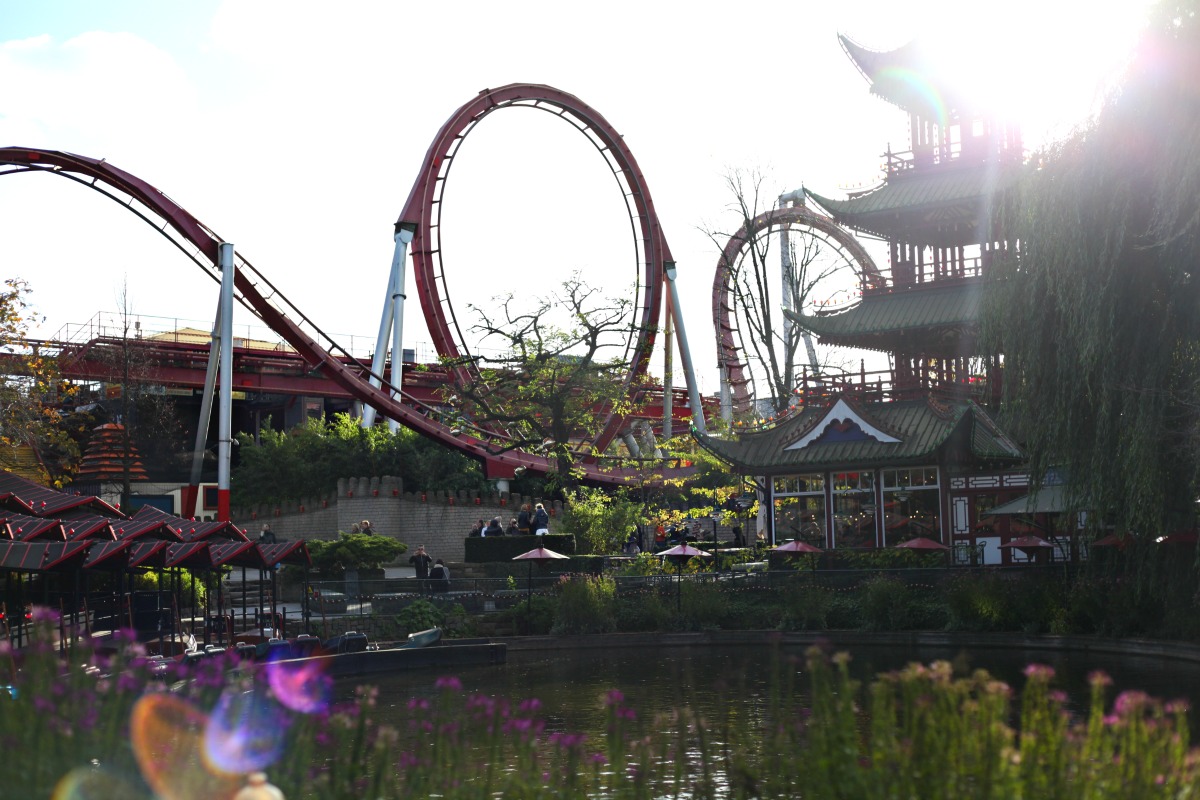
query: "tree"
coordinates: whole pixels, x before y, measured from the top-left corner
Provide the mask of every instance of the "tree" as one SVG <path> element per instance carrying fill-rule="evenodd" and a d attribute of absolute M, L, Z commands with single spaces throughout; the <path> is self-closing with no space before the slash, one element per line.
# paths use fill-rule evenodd
<path fill-rule="evenodd" d="M 339 539 L 330 541 L 310 540 L 307 544 L 312 564 L 319 572 L 322 578 L 340 578 L 348 569 L 376 569 L 407 550 L 407 544 L 387 536 L 340 533 Z"/>
<path fill-rule="evenodd" d="M 0 467 L 9 469 L 16 465 L 17 447 L 30 446 L 37 453 L 53 485 L 61 486 L 72 468 L 79 450 L 62 426 L 61 404 L 74 393 L 74 389 L 59 377 L 54 360 L 27 343 L 29 326 L 37 320 L 28 307 L 27 298 L 31 291 L 29 283 L 20 278 L 5 279 L 0 295 L 0 346 L 6 355 L 7 370 L 0 385 L 0 444 Z"/>
<path fill-rule="evenodd" d="M 488 486 L 479 464 L 470 458 L 401 427 L 394 435 L 383 425 L 363 429 L 349 414 L 339 414 L 328 420 L 309 419 L 287 432 L 272 431 L 268 418 L 257 438 L 245 433 L 238 434 L 239 461 L 231 476 L 232 503 L 238 507 L 268 505 L 314 497 L 334 491 L 340 478 L 351 477 L 393 475 L 401 478 L 406 488 L 434 491 L 471 489 L 486 490 Z"/>
<path fill-rule="evenodd" d="M 1003 263 L 991 292 L 985 330 L 993 347 L 1005 354 L 1007 401 L 1022 421 L 1033 474 L 1041 481 L 1054 467 L 1068 465 L 1069 494 L 1075 506 L 1097 512 L 1112 523 L 1152 536 L 1193 516 L 1200 468 L 1200 313 L 1200 103 L 1194 79 L 1200 72 L 1200 27 L 1196 0 L 1161 5 L 1120 90 L 1111 96 L 1094 122 L 1036 157 L 1016 194 L 1009 200 L 1005 223 L 1020 242 L 1020 258 Z"/>
<path fill-rule="evenodd" d="M 590 454 L 587 448 L 599 431 L 609 411 L 629 414 L 636 407 L 627 394 L 623 376 L 630 367 L 623 356 L 607 356 L 608 351 L 624 347 L 638 332 L 629 298 L 598 299 L 596 291 L 576 275 L 565 281 L 556 296 L 536 299 L 530 309 L 528 297 L 518 302 L 512 294 L 495 299 L 501 310 L 499 318 L 472 305 L 472 310 L 482 321 L 473 328 L 488 342 L 500 342 L 493 355 L 476 355 L 450 362 L 455 366 L 475 365 L 479 381 L 456 388 L 456 406 L 463 419 L 480 428 L 505 435 L 491 440 L 496 452 L 518 449 L 547 453 L 558 465 L 554 478 L 560 490 L 575 484 L 571 470 L 579 458 Z M 553 320 L 566 317 L 567 327 L 558 327 Z"/>
<path fill-rule="evenodd" d="M 751 395 L 769 405 L 772 413 L 785 412 L 794 396 L 801 359 L 816 375 L 846 368 L 842 355 L 830 350 L 818 351 L 809 335 L 784 317 L 783 309 L 805 310 L 830 299 L 831 286 L 858 284 L 853 262 L 827 237 L 800 224 L 774 224 L 755 232 L 757 219 L 772 208 L 764 185 L 766 180 L 762 173 L 736 170 L 725 175 L 726 186 L 733 198 L 729 207 L 738 227 L 734 231 L 712 228 L 703 230 L 717 247 L 727 273 L 736 348 L 746 363 Z M 734 259 L 726 261 L 726 248 L 731 239 L 747 239 Z M 773 255 L 773 242 L 780 241 L 780 255 Z M 781 262 L 777 267 L 771 264 L 776 257 Z"/>

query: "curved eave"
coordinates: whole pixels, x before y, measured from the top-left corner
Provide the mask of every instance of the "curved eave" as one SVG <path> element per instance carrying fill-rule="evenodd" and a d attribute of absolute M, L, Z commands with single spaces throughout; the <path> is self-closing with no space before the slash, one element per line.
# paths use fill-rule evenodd
<path fill-rule="evenodd" d="M 869 347 L 873 349 L 911 351 L 901 345 L 923 343 L 927 347 L 962 346 L 961 337 L 966 336 L 969 344 L 978 325 L 983 285 L 979 280 L 966 280 L 947 285 L 926 284 L 899 290 L 866 293 L 857 305 L 841 313 L 824 315 L 807 315 L 788 310 L 783 311 L 796 325 L 830 343 Z"/>
<path fill-rule="evenodd" d="M 937 54 L 927 50 L 918 38 L 889 51 L 877 51 L 864 47 L 843 34 L 838 34 L 839 41 L 844 51 L 870 85 L 871 93 L 905 111 L 947 124 L 956 121 L 960 112 L 968 112 L 980 106 L 982 100 L 955 87 L 952 65 L 938 62 Z"/>

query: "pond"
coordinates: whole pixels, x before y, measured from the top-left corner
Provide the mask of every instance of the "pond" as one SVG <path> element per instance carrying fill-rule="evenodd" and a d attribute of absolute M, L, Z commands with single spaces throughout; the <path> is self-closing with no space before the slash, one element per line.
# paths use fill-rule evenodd
<path fill-rule="evenodd" d="M 803 646 L 760 646 L 646 647 L 575 650 L 509 651 L 507 665 L 454 670 L 467 692 L 518 700 L 535 697 L 542 702 L 548 730 L 597 734 L 605 729 L 604 699 L 610 690 L 619 689 L 642 719 L 687 704 L 704 717 L 738 704 L 747 716 L 756 717 L 768 701 L 773 665 L 781 656 L 797 676 L 797 688 L 806 693 L 808 682 Z M 1188 699 L 1192 709 L 1191 723 L 1195 731 L 1200 697 L 1199 667 L 1186 661 L 1137 656 L 1011 648 L 981 649 L 971 652 L 951 647 L 908 647 L 857 645 L 851 648 L 851 672 L 860 680 L 916 662 L 951 661 L 959 674 L 981 667 L 1018 690 L 1024 685 L 1023 669 L 1030 663 L 1046 664 L 1056 669 L 1055 685 L 1067 694 L 1072 711 L 1086 711 L 1089 695 L 1088 674 L 1099 669 L 1113 677 L 1110 699 L 1121 691 L 1137 689 L 1162 699 Z M 373 676 L 370 682 L 379 688 L 378 711 L 385 722 L 391 708 L 398 715 L 412 697 L 436 698 L 435 680 L 448 670 L 397 673 L 391 676 Z"/>

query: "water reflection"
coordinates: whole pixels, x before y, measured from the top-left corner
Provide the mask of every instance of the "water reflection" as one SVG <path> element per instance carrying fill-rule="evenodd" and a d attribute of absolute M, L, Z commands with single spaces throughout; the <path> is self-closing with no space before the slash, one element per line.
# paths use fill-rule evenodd
<path fill-rule="evenodd" d="M 605 696 L 616 687 L 643 719 L 685 705 L 704 717 L 714 719 L 731 714 L 760 720 L 771 699 L 772 669 L 779 664 L 784 679 L 794 679 L 800 694 L 806 693 L 809 680 L 802 647 L 714 646 L 699 648 L 647 648 L 509 652 L 507 665 L 456 670 L 466 692 L 518 700 L 537 697 L 543 704 L 548 731 L 602 733 L 605 726 Z M 1054 667 L 1057 686 L 1068 694 L 1071 711 L 1086 711 L 1088 695 L 1087 675 L 1099 668 L 1114 677 L 1113 694 L 1134 688 L 1163 699 L 1187 698 L 1192 708 L 1191 724 L 1195 730 L 1200 694 L 1199 669 L 1188 662 L 1146 657 L 1010 648 L 967 652 L 958 648 L 854 646 L 851 670 L 861 681 L 912 662 L 951 661 L 960 673 L 983 667 L 1018 690 L 1024 685 L 1023 668 L 1033 662 Z M 437 698 L 434 683 L 440 671 L 417 671 L 370 679 L 380 689 L 378 709 L 384 720 L 405 707 L 411 697 Z"/>

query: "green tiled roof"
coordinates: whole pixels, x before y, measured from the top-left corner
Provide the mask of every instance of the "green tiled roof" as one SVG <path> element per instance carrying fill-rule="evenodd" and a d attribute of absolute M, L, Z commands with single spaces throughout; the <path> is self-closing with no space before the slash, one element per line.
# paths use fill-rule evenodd
<path fill-rule="evenodd" d="M 804 193 L 840 223 L 887 238 L 899 238 L 917 243 L 924 227 L 936 230 L 957 227 L 965 241 L 979 238 L 975 225 L 983 206 L 983 198 L 1006 189 L 1014 183 L 1018 173 L 1016 165 L 974 164 L 951 164 L 932 170 L 895 174 L 877 188 L 862 194 L 842 200 L 825 197 L 807 189 Z"/>
<path fill-rule="evenodd" d="M 977 280 L 965 280 L 948 285 L 928 284 L 881 293 L 865 293 L 860 303 L 844 312 L 826 315 L 803 315 L 787 310 L 783 312 L 800 327 L 832 343 L 872 345 L 863 341 L 881 334 L 894 335 L 913 330 L 950 329 L 958 336 L 966 329 L 975 328 L 978 319 L 984 284 Z M 905 349 L 893 338 L 891 345 L 881 349 Z"/>
<path fill-rule="evenodd" d="M 940 450 L 949 446 L 974 459 L 1016 461 L 1022 457 L 1021 450 L 1001 432 L 983 409 L 971 402 L 944 406 L 927 399 L 876 403 L 854 407 L 866 421 L 900 439 L 899 443 L 886 443 L 867 437 L 857 441 L 816 441 L 800 450 L 785 449 L 823 421 L 836 399 L 827 405 L 807 408 L 771 429 L 741 434 L 730 440 L 693 432 L 699 443 L 719 458 L 750 474 L 771 475 L 792 474 L 852 466 L 865 467 L 929 463 L 937 459 Z"/>

